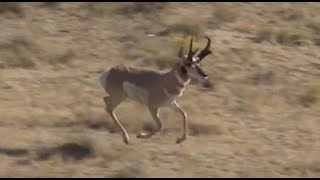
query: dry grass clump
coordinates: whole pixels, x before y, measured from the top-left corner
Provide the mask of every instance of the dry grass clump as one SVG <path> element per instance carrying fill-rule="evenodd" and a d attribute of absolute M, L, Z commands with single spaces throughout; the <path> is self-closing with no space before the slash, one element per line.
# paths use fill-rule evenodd
<path fill-rule="evenodd" d="M 170 3 L 166 2 L 123 2 L 119 3 L 111 2 L 93 2 L 95 3 L 90 3 L 88 6 L 88 10 L 89 14 L 97 16 L 103 16 L 110 13 L 111 14 L 116 14 L 130 17 L 130 16 L 138 14 L 147 15 L 151 15 L 156 14 L 163 9 Z"/>
<path fill-rule="evenodd" d="M 2 59 L 0 63 L 0 67 L 3 68 L 20 67 L 27 68 L 31 68 L 35 67 L 36 63 L 35 65 L 36 58 L 32 51 L 30 47 L 32 47 L 34 43 L 30 39 L 22 37 L 18 37 L 14 39 L 9 43 L 0 45 L 2 46 L 0 53 L 2 57 Z"/>
<path fill-rule="evenodd" d="M 255 39 L 255 43 L 256 42 L 260 43 L 265 41 L 270 42 L 273 40 L 275 33 L 273 29 L 269 27 L 264 27 L 262 28 L 261 28 L 257 31 Z"/>
<path fill-rule="evenodd" d="M 19 67 L 26 68 L 34 68 L 40 64 L 47 64 L 54 65 L 63 64 L 68 65 L 72 59 L 74 55 L 74 51 L 71 49 L 60 44 L 56 44 L 40 39 L 33 39 L 32 37 L 24 36 L 18 36 L 14 38 L 8 43 L 1 44 L 0 54 L 2 58 L 0 62 L 0 68 L 15 68 Z"/>
<path fill-rule="evenodd" d="M 204 28 L 198 24 L 182 23 L 175 23 L 177 24 L 172 24 L 168 25 L 166 29 L 158 34 L 161 36 L 163 36 L 171 34 L 175 35 L 190 36 L 194 36 L 198 37 L 204 34 Z"/>
<path fill-rule="evenodd" d="M 304 42 L 310 39 L 310 35 L 303 31 L 290 28 L 282 28 L 276 29 L 268 27 L 263 27 L 256 32 L 255 42 L 260 43 L 265 41 L 270 42 L 276 42 L 282 45 L 300 45 Z"/>
<path fill-rule="evenodd" d="M 306 107 L 310 107 L 312 105 L 316 103 L 320 100 L 320 84 L 319 82 L 315 82 L 310 84 L 309 84 L 306 89 L 304 93 L 299 96 L 299 101 L 301 104 L 302 105 Z"/>
<path fill-rule="evenodd" d="M 160 10 L 164 9 L 170 3 L 166 2 L 134 2 L 136 3 L 131 3 L 124 6 L 118 9 L 116 12 L 120 13 L 124 15 L 129 15 L 141 13 L 142 14 L 151 14 L 156 13 Z"/>
<path fill-rule="evenodd" d="M 307 40 L 309 38 L 307 34 L 302 31 L 290 29 L 282 29 L 277 32 L 276 37 L 275 37 L 277 42 L 283 45 L 298 45 L 302 42 L 301 41 Z"/>
<path fill-rule="evenodd" d="M 312 30 L 312 39 L 315 45 L 320 46 L 320 34 L 319 36 L 320 28 L 320 24 L 317 22 L 319 21 L 313 20 L 305 26 L 309 27 L 308 28 Z"/>
<path fill-rule="evenodd" d="M 143 171 L 143 169 L 135 166 L 128 166 L 130 167 L 125 167 L 121 169 L 112 175 L 111 174 L 111 178 L 142 178 L 146 177 L 146 172 Z"/>
<path fill-rule="evenodd" d="M 213 135 L 211 134 L 218 135 L 225 134 L 227 130 L 222 126 L 220 125 L 212 125 L 196 123 L 190 123 L 189 126 L 190 134 L 195 136 L 206 135 Z"/>
<path fill-rule="evenodd" d="M 24 16 L 24 11 L 22 5 L 22 3 L 18 2 L 0 2 L 0 14 L 2 13 L 11 12 L 20 16 Z"/>
<path fill-rule="evenodd" d="M 240 32 L 245 33 L 252 33 L 254 31 L 255 27 L 255 26 L 252 22 L 245 20 L 241 20 L 243 21 L 238 21 L 234 23 L 236 24 L 233 24 L 234 29 Z"/>
<path fill-rule="evenodd" d="M 237 19 L 238 15 L 238 14 L 235 9 L 226 7 L 227 6 L 218 6 L 214 8 L 214 10 L 213 14 L 216 19 L 221 23 L 224 23 L 233 22 Z"/>
<path fill-rule="evenodd" d="M 295 8 L 284 8 L 280 10 L 279 10 L 276 12 L 280 17 L 281 18 L 286 21 L 300 21 L 305 19 L 307 15 L 303 8 L 299 8 L 297 5 Z"/>

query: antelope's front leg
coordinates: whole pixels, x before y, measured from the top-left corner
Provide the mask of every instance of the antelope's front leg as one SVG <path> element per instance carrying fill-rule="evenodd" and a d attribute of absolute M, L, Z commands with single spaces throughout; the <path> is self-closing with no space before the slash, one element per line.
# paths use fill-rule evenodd
<path fill-rule="evenodd" d="M 187 115 L 184 111 L 177 103 L 178 102 L 174 102 L 173 104 L 175 109 L 176 110 L 180 112 L 182 114 L 183 118 L 183 126 L 182 137 L 178 138 L 176 142 L 178 144 L 182 142 L 187 139 L 188 134 L 187 130 L 188 131 L 187 119 Z"/>
<path fill-rule="evenodd" d="M 152 132 L 147 132 L 149 133 L 143 132 L 139 133 L 137 136 L 137 138 L 149 138 L 158 132 L 162 130 L 163 126 L 160 118 L 159 117 L 159 108 L 157 107 L 149 107 L 149 110 L 153 118 L 156 122 L 157 128 Z"/>

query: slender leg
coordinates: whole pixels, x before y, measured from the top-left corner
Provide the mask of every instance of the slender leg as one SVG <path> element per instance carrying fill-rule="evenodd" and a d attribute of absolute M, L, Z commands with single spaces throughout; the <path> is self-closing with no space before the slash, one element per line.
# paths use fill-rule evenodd
<path fill-rule="evenodd" d="M 104 100 L 106 105 L 106 110 L 112 118 L 117 126 L 122 130 L 123 140 L 126 144 L 129 144 L 129 138 L 128 134 L 125 129 L 122 125 L 118 120 L 114 112 L 114 110 L 122 101 L 122 99 L 120 98 L 112 98 L 111 96 L 107 96 L 103 98 L 105 99 Z"/>
<path fill-rule="evenodd" d="M 159 117 L 159 108 L 149 107 L 149 110 L 153 118 L 156 122 L 157 126 L 157 129 L 152 132 L 142 132 L 137 135 L 137 138 L 149 138 L 161 130 L 162 130 L 163 126 L 161 121 Z"/>
<path fill-rule="evenodd" d="M 187 119 L 187 115 L 181 107 L 175 102 L 174 101 L 173 105 L 175 109 L 176 110 L 181 113 L 181 114 L 183 117 L 183 126 L 182 137 L 178 138 L 176 142 L 178 144 L 182 142 L 187 139 L 188 134 L 187 129 L 188 131 Z"/>

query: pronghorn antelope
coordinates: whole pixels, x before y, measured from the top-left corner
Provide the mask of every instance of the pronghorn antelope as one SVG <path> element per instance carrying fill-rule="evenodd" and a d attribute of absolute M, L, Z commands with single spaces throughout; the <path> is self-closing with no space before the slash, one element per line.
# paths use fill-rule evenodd
<path fill-rule="evenodd" d="M 129 142 L 129 136 L 125 129 L 118 120 L 114 112 L 116 107 L 127 98 L 138 102 L 146 106 L 150 112 L 158 127 L 152 132 L 140 132 L 137 136 L 137 138 L 148 138 L 160 131 L 163 127 L 161 120 L 159 117 L 159 109 L 162 107 L 172 107 L 179 112 L 180 112 L 183 117 L 183 126 L 182 137 L 177 139 L 176 143 L 181 143 L 188 137 L 187 115 L 181 107 L 177 104 L 176 99 L 182 95 L 186 86 L 190 81 L 191 78 L 199 80 L 203 82 L 208 82 L 208 77 L 200 67 L 199 62 L 213 52 L 209 49 L 211 42 L 210 37 L 206 37 L 208 41 L 206 46 L 199 54 L 195 55 L 199 49 L 192 51 L 192 45 L 193 39 L 191 38 L 189 50 L 187 55 L 184 55 L 183 51 L 183 47 L 181 47 L 178 54 L 179 60 L 170 71 L 164 73 L 148 70 L 144 70 L 123 66 L 117 66 L 110 69 L 102 74 L 99 79 L 102 86 L 109 96 L 103 98 L 106 106 L 105 109 L 112 118 L 116 125 L 120 127 L 122 131 L 123 140 L 127 145 Z"/>

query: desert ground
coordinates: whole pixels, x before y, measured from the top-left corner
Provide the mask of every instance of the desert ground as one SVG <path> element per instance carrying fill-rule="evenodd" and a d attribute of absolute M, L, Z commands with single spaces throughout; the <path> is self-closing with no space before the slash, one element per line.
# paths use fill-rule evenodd
<path fill-rule="evenodd" d="M 224 177 L 320 177 L 320 3 L 294 3 L 284 2 L 254 3 L 192 2 L 188 3 L 160 2 L 149 3 L 111 2 L 107 3 L 67 2 L 52 3 L 48 2 L 0 2 L 0 177 Z M 176 145 L 176 139 L 182 135 L 182 116 L 170 108 L 161 108 L 160 117 L 164 124 L 164 130 L 149 139 L 139 139 L 135 136 L 142 130 L 153 130 L 155 123 L 145 106 L 127 100 L 116 109 L 117 117 L 130 134 L 130 145 L 124 144 L 119 130 L 105 111 L 102 97 L 106 95 L 98 80 L 101 73 L 116 65 L 124 65 L 164 72 L 169 71 L 172 65 L 178 61 L 178 48 L 188 44 L 190 37 L 194 37 L 194 46 L 203 48 L 206 42 L 204 36 L 211 36 L 213 53 L 201 62 L 202 67 L 209 76 L 211 87 L 205 87 L 197 81 L 191 82 L 178 102 L 188 115 L 189 137 L 185 142 Z"/>

